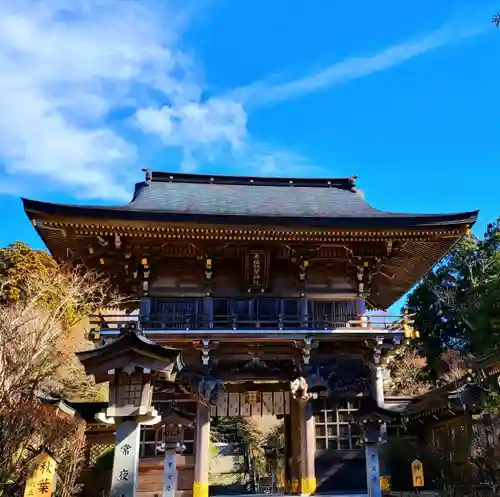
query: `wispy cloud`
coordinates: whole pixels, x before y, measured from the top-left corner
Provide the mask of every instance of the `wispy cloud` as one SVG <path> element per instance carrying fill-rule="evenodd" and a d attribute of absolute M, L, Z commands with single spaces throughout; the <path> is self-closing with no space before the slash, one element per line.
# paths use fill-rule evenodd
<path fill-rule="evenodd" d="M 345 60 L 316 73 L 285 82 L 258 82 L 226 94 L 204 98 L 206 89 L 200 69 L 195 60 L 183 49 L 180 39 L 190 23 L 185 9 L 201 3 L 182 0 L 182 10 L 172 7 L 172 1 L 137 0 L 4 0 L 0 2 L 0 181 L 0 194 L 17 193 L 20 185 L 29 185 L 30 194 L 45 188 L 61 189 L 80 197 L 126 200 L 130 197 L 129 186 L 142 164 L 143 141 L 150 137 L 162 144 L 162 154 L 182 157 L 179 167 L 186 171 L 194 171 L 207 164 L 214 172 L 221 168 L 256 174 L 325 174 L 323 170 L 293 151 L 275 144 L 262 143 L 250 134 L 247 124 L 250 106 L 289 99 L 394 66 L 411 58 L 463 38 L 474 35 L 477 31 L 440 30 L 420 40 L 396 45 L 372 56 Z"/>
<path fill-rule="evenodd" d="M 260 105 L 293 99 L 309 93 L 315 92 L 378 72 L 398 65 L 429 52 L 484 32 L 487 27 L 483 25 L 479 27 L 460 28 L 448 27 L 434 31 L 419 39 L 398 43 L 369 56 L 357 57 L 351 57 L 335 63 L 319 71 L 288 81 L 280 82 L 263 80 L 236 89 L 229 93 L 230 97 L 245 104 L 245 106 Z"/>
<path fill-rule="evenodd" d="M 10 177 L 16 177 L 16 185 L 22 181 L 69 190 L 78 196 L 126 200 L 130 194 L 121 186 L 131 184 L 126 178 L 141 167 L 137 138 L 141 131 L 157 134 L 164 142 L 167 150 L 178 149 L 185 155 L 185 161 L 202 149 L 207 156 L 220 149 L 232 149 L 247 138 L 246 114 L 240 103 L 224 97 L 202 101 L 203 86 L 196 74 L 191 57 L 179 48 L 179 39 L 187 20 L 171 7 L 171 2 L 107 0 L 7 0 L 0 3 L 0 140 L 0 176 L 3 166 L 6 186 Z"/>
<path fill-rule="evenodd" d="M 309 162 L 292 152 L 256 143 L 247 130 L 247 113 L 241 102 L 228 96 L 203 99 L 204 86 L 202 76 L 192 57 L 180 48 L 180 38 L 189 24 L 189 8 L 199 8 L 200 2 L 182 2 L 182 10 L 173 7 L 172 1 L 138 0 L 5 0 L 0 3 L 0 146 L 0 194 L 35 192 L 45 188 L 60 189 L 79 197 L 126 200 L 130 198 L 129 188 L 133 177 L 143 167 L 141 141 L 143 137 L 150 136 L 162 141 L 164 157 L 181 155 L 180 169 L 192 172 L 209 163 L 213 171 L 220 167 L 251 168 L 256 173 L 278 173 L 295 165 L 309 166 Z"/>

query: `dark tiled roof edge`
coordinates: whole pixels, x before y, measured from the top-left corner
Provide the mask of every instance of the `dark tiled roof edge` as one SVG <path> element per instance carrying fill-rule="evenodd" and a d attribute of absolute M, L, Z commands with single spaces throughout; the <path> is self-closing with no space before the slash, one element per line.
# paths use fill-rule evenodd
<path fill-rule="evenodd" d="M 199 184 L 241 185 L 278 186 L 305 187 L 336 188 L 351 191 L 355 188 L 356 176 L 340 178 L 317 178 L 273 177 L 246 176 L 199 174 L 175 173 L 152 171 L 146 171 L 146 183 L 151 182 L 169 182 Z"/>
<path fill-rule="evenodd" d="M 138 221 L 175 222 L 183 222 L 223 224 L 247 224 L 251 221 L 256 224 L 267 225 L 275 225 L 298 228 L 304 227 L 341 229 L 370 228 L 389 228 L 393 229 L 418 228 L 426 228 L 467 224 L 475 224 L 477 217 L 478 211 L 451 214 L 423 215 L 418 214 L 414 215 L 392 213 L 382 214 L 375 217 L 334 217 L 328 218 L 263 216 L 253 215 L 209 214 L 197 214 L 139 210 L 129 208 L 110 206 L 85 206 L 61 204 L 33 200 L 22 198 L 23 206 L 30 219 L 36 219 L 35 213 L 40 213 L 48 215 L 61 215 L 71 217 L 87 217 L 97 219 L 108 219 Z"/>

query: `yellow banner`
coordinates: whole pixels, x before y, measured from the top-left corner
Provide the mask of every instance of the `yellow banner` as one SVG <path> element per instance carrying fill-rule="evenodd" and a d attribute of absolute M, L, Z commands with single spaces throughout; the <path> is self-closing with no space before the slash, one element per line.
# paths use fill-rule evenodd
<path fill-rule="evenodd" d="M 24 497 L 51 497 L 54 491 L 56 462 L 48 453 L 42 453 L 35 459 L 36 465 L 35 469 L 29 479 L 27 480 L 24 495 Z"/>

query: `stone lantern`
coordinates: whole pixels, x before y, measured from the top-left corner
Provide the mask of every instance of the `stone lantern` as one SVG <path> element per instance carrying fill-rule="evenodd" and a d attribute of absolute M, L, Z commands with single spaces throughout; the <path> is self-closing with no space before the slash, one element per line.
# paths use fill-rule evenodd
<path fill-rule="evenodd" d="M 163 492 L 163 497 L 173 497 L 177 487 L 177 475 L 176 462 L 177 454 L 182 453 L 185 448 L 183 443 L 184 429 L 193 426 L 194 419 L 194 415 L 186 413 L 174 407 L 170 407 L 162 418 L 163 430 L 163 441 L 165 448 L 164 473 Z"/>
<path fill-rule="evenodd" d="M 84 367 L 87 374 L 94 376 L 97 383 L 109 382 L 109 403 L 107 408 L 96 416 L 101 422 L 116 424 L 116 437 L 111 488 L 111 497 L 135 497 L 136 493 L 139 456 L 140 424 L 156 424 L 161 422 L 161 418 L 152 406 L 153 383 L 156 376 L 173 377 L 183 366 L 180 350 L 163 346 L 146 339 L 137 329 L 125 329 L 118 339 L 103 346 L 76 354 Z"/>

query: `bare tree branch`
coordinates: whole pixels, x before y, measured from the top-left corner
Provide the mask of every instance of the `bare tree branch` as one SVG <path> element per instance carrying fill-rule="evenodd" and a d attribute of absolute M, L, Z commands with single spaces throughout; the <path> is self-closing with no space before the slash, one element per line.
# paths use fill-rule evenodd
<path fill-rule="evenodd" d="M 414 396 L 420 395 L 429 391 L 433 387 L 426 379 L 425 369 L 426 367 L 426 360 L 419 355 L 415 348 L 407 347 L 402 349 L 395 359 L 389 364 L 390 376 L 390 384 L 387 392 L 394 395 Z"/>
<path fill-rule="evenodd" d="M 114 296 L 108 281 L 82 268 L 71 269 L 51 263 L 43 266 L 40 271 L 17 270 L 15 277 L 0 276 L 0 490 L 0 496 L 20 495 L 34 451 L 44 445 L 65 460 L 61 467 L 62 497 L 68 497 L 74 494 L 75 479 L 81 467 L 84 448 L 84 427 L 74 418 L 56 413 L 51 407 L 41 403 L 38 397 L 39 391 L 79 399 L 95 399 L 101 391 L 86 374 L 73 353 L 78 349 L 92 347 L 86 340 L 85 318 L 88 314 L 106 306 L 122 305 L 123 300 Z"/>

